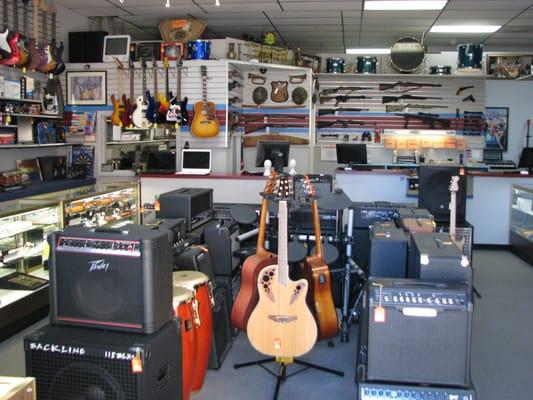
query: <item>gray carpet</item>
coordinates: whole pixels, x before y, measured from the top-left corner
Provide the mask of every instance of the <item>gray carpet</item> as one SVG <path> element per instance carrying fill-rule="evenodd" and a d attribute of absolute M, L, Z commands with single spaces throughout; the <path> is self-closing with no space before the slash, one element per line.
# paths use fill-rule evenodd
<path fill-rule="evenodd" d="M 473 330 L 472 375 L 478 391 L 478 400 L 525 400 L 533 398 L 533 347 L 530 342 L 533 329 L 533 314 L 530 309 L 533 302 L 533 268 L 508 252 L 498 251 L 476 250 L 474 258 L 476 271 L 474 284 L 484 297 L 476 301 Z M 318 371 L 307 370 L 289 379 L 281 388 L 280 399 L 308 400 L 337 399 L 355 399 L 356 388 L 354 382 L 356 331 L 353 326 L 349 343 L 336 343 L 334 348 L 328 348 L 327 343 L 320 343 L 303 360 L 342 370 L 346 373 L 342 378 Z M 233 369 L 233 363 L 251 361 L 262 357 L 250 347 L 245 335 L 240 334 L 237 338 L 222 368 L 217 371 L 209 371 L 203 390 L 193 396 L 192 400 L 217 400 L 242 399 L 271 400 L 274 389 L 275 379 L 260 367 L 256 366 L 237 370 Z M 21 341 L 22 333 L 0 344 L 0 375 L 24 375 L 24 356 Z M 296 371 L 299 367 L 291 366 L 288 373 Z M 36 324 L 24 332 L 29 332 L 40 325 Z"/>

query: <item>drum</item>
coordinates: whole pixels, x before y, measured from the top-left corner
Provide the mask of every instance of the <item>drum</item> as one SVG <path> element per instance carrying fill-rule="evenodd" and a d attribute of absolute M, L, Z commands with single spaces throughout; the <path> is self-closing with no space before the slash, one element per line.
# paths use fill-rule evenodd
<path fill-rule="evenodd" d="M 356 61 L 357 67 L 357 73 L 368 74 L 376 74 L 377 68 L 377 58 L 375 57 L 370 56 L 366 56 L 364 57 L 357 57 Z"/>
<path fill-rule="evenodd" d="M 323 243 L 322 248 L 322 256 L 325 263 L 329 266 L 333 264 L 337 261 L 339 257 L 339 253 L 336 247 L 333 245 L 329 243 Z M 316 249 L 317 248 L 313 247 L 310 252 L 310 254 L 316 254 Z"/>
<path fill-rule="evenodd" d="M 433 75 L 451 75 L 451 70 L 452 70 L 451 66 L 441 65 L 434 65 L 430 67 L 430 74 Z"/>
<path fill-rule="evenodd" d="M 195 295 L 193 291 L 179 286 L 173 286 L 173 307 L 175 311 L 175 315 L 181 320 L 182 327 L 181 331 L 182 347 L 182 400 L 189 400 L 193 386 L 194 373 L 197 363 L 198 341 L 197 332 L 199 323 L 198 302 L 194 299 Z"/>
<path fill-rule="evenodd" d="M 462 44 L 457 46 L 458 56 L 458 70 L 478 71 L 482 71 L 483 45 L 479 44 Z"/>
<path fill-rule="evenodd" d="M 344 73 L 345 71 L 345 60 L 341 58 L 329 58 L 327 59 L 326 68 L 326 72 L 329 73 Z"/>
<path fill-rule="evenodd" d="M 194 298 L 198 303 L 197 338 L 197 360 L 193 379 L 192 392 L 198 391 L 202 388 L 206 373 L 212 344 L 213 330 L 212 301 L 212 292 L 208 276 L 200 272 L 194 271 L 177 271 L 173 273 L 173 287 L 182 287 L 194 292 Z"/>
<path fill-rule="evenodd" d="M 208 60 L 210 57 L 210 52 L 211 42 L 207 40 L 195 40 L 187 42 L 187 51 L 188 59 L 204 60 Z"/>
<path fill-rule="evenodd" d="M 425 48 L 419 41 L 413 38 L 401 38 L 391 48 L 391 63 L 394 68 L 400 72 L 407 73 L 414 72 L 423 62 L 425 58 Z"/>

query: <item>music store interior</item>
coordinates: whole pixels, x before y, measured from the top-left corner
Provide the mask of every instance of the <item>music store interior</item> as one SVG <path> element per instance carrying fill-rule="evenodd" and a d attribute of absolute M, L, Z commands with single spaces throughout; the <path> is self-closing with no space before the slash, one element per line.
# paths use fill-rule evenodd
<path fill-rule="evenodd" d="M 2 0 L 0 36 L 0 400 L 312 400 L 335 399 L 382 400 L 528 400 L 533 396 L 533 332 L 533 146 L 530 124 L 533 117 L 533 0 L 13 0 Z"/>

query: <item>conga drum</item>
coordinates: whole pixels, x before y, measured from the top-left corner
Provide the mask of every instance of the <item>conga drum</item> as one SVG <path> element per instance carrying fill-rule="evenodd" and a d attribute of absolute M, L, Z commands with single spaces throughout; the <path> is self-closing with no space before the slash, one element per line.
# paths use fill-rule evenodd
<path fill-rule="evenodd" d="M 179 286 L 173 286 L 173 307 L 175 311 L 175 315 L 181 320 L 182 358 L 182 400 L 189 400 L 193 385 L 194 373 L 196 368 L 198 344 L 197 331 L 199 322 L 198 305 L 193 291 Z"/>
<path fill-rule="evenodd" d="M 198 391 L 202 388 L 206 373 L 212 344 L 213 325 L 212 308 L 212 297 L 211 288 L 208 276 L 200 272 L 194 271 L 177 271 L 173 273 L 173 286 L 183 287 L 194 292 L 194 298 L 198 303 L 198 311 L 199 317 L 197 323 L 197 358 L 196 367 L 194 371 L 193 385 L 192 392 Z"/>

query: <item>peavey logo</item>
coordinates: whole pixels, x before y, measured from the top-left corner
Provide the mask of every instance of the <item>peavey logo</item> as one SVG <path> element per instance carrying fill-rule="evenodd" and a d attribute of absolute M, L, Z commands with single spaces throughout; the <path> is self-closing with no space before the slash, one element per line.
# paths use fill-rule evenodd
<path fill-rule="evenodd" d="M 96 271 L 107 271 L 109 268 L 110 264 L 108 261 L 107 263 L 105 259 L 98 259 L 100 260 L 95 260 L 88 262 L 89 268 L 89 272 Z"/>

